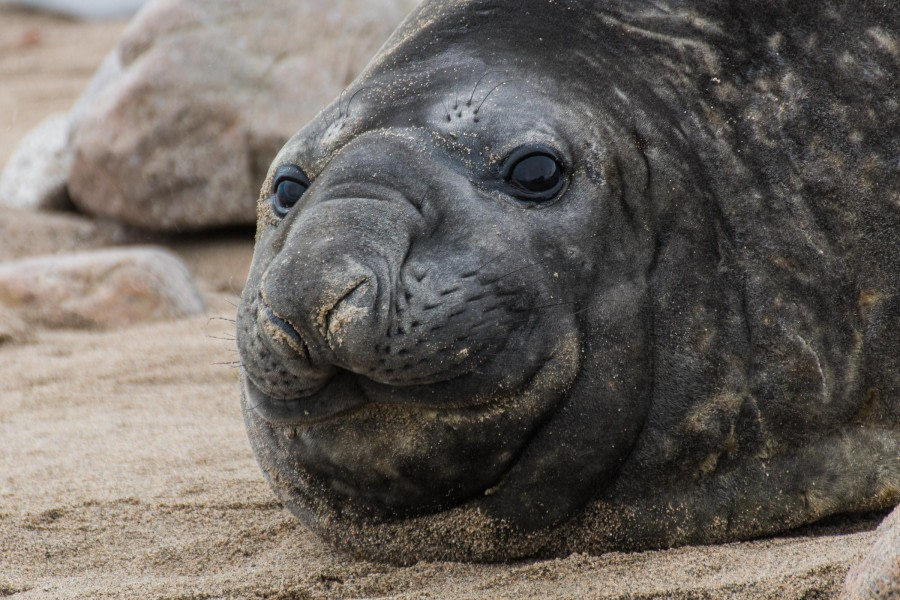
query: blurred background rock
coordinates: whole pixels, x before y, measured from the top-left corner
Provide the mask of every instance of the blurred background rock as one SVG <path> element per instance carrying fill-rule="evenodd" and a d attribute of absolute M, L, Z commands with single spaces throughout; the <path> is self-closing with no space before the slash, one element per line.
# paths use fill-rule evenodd
<path fill-rule="evenodd" d="M 153 231 L 192 231 L 254 223 L 256 195 L 270 162 L 286 140 L 345 88 L 412 7 L 414 0 L 247 0 L 227 2 L 216 0 L 151 0 L 133 19 L 71 110 L 64 115 L 53 115 L 32 131 L 12 155 L 0 177 L 0 205 L 58 210 L 74 205 L 83 212 Z M 39 30 L 30 40 L 26 31 L 20 36 L 18 54 L 44 41 Z"/>
<path fill-rule="evenodd" d="M 131 15 L 143 5 L 146 0 L 0 0 L 0 5 L 4 4 L 28 7 L 83 19 L 106 19 Z"/>

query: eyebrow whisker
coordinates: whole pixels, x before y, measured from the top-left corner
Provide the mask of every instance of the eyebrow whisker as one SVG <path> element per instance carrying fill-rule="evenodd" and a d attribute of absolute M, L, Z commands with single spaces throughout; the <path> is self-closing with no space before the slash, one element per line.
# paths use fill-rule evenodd
<path fill-rule="evenodd" d="M 471 106 L 475 94 L 479 86 L 484 79 L 486 77 L 490 74 L 497 73 L 504 73 L 501 71 L 487 71 L 479 78 L 474 87 L 472 91 L 469 99 L 466 104 L 467 106 Z"/>
<path fill-rule="evenodd" d="M 371 89 L 373 88 L 370 86 L 364 86 L 353 93 L 350 98 L 347 104 L 347 110 L 346 108 L 345 118 L 350 116 L 350 109 L 353 101 L 360 92 Z"/>
<path fill-rule="evenodd" d="M 483 105 L 490 95 L 496 90 L 502 86 L 511 82 L 508 80 L 498 84 L 492 88 L 482 100 L 478 106 L 473 112 L 473 114 L 477 114 L 480 110 Z"/>

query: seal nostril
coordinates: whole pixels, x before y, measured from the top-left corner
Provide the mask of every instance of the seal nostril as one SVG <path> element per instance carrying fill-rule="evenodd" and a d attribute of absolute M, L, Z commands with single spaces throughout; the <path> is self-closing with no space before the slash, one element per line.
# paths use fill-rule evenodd
<path fill-rule="evenodd" d="M 305 348 L 306 344 L 298 332 L 294 329 L 292 325 L 283 319 L 277 316 L 271 308 L 267 305 L 263 304 L 263 312 L 266 319 L 292 340 L 297 343 L 300 348 Z"/>
<path fill-rule="evenodd" d="M 334 349 L 344 342 L 348 329 L 371 320 L 373 310 L 372 303 L 375 293 L 375 288 L 368 277 L 363 277 L 349 285 L 343 292 L 338 294 L 335 301 L 322 309 L 319 323 L 321 328 L 321 332 L 330 347 Z"/>

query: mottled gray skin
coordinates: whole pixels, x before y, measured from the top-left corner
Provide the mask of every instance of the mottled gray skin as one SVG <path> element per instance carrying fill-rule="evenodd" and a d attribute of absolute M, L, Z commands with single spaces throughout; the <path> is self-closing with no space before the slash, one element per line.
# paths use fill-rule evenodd
<path fill-rule="evenodd" d="M 900 185 L 898 178 L 900 19 L 896 1 L 759 2 L 428 0 L 408 18 L 356 82 L 282 149 L 261 192 L 255 257 L 237 319 L 243 399 L 250 441 L 275 492 L 307 525 L 337 546 L 365 557 L 401 562 L 429 559 L 492 560 L 727 541 L 776 532 L 836 513 L 888 507 L 900 499 Z M 519 201 L 503 178 L 516 149 L 536 145 L 552 149 L 563 162 L 565 187 L 551 202 Z M 284 165 L 299 165 L 313 184 L 282 220 L 273 211 L 273 173 Z"/>

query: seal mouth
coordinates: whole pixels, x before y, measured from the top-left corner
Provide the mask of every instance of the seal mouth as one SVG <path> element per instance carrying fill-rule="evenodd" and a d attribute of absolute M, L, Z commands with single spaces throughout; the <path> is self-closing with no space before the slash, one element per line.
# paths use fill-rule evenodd
<path fill-rule="evenodd" d="M 339 374 L 319 389 L 304 397 L 283 399 L 266 394 L 248 375 L 243 377 L 243 390 L 249 407 L 266 421 L 274 425 L 311 425 L 332 420 L 353 409 L 368 403 L 363 390 L 354 384 L 351 389 L 352 381 L 345 381 L 353 378 Z"/>
<path fill-rule="evenodd" d="M 269 303 L 262 289 L 245 309 L 238 334 L 248 403 L 264 420 L 278 424 L 298 424 L 322 422 L 363 404 L 409 405 L 437 410 L 474 407 L 492 402 L 492 398 L 522 388 L 524 382 L 541 369 L 543 362 L 533 350 L 534 314 L 522 319 L 521 310 L 509 305 L 509 292 L 490 293 L 462 285 L 442 286 L 438 292 L 403 288 L 392 296 L 406 300 L 381 323 L 386 331 L 364 336 L 370 345 L 352 339 L 349 350 L 343 346 L 357 320 L 370 320 L 369 314 L 357 315 L 370 305 L 372 286 L 357 278 L 349 282 L 318 315 L 320 319 L 297 324 L 298 315 L 286 315 Z M 518 372 L 506 368 L 506 361 L 529 356 Z"/>
<path fill-rule="evenodd" d="M 274 425 L 306 426 L 334 420 L 353 410 L 366 405 L 379 404 L 405 405 L 419 409 L 441 411 L 477 409 L 496 405 L 498 388 L 476 394 L 467 392 L 474 389 L 483 390 L 484 381 L 471 373 L 461 373 L 443 380 L 399 386 L 380 382 L 363 375 L 340 369 L 336 374 L 308 394 L 289 398 L 281 398 L 268 394 L 246 373 L 243 378 L 243 387 L 249 407 L 266 421 Z M 517 387 L 520 394 L 526 391 L 545 365 L 537 365 L 526 374 L 521 385 Z M 505 389 L 503 396 L 515 397 L 518 392 Z M 553 363 L 552 357 L 546 362 Z"/>

